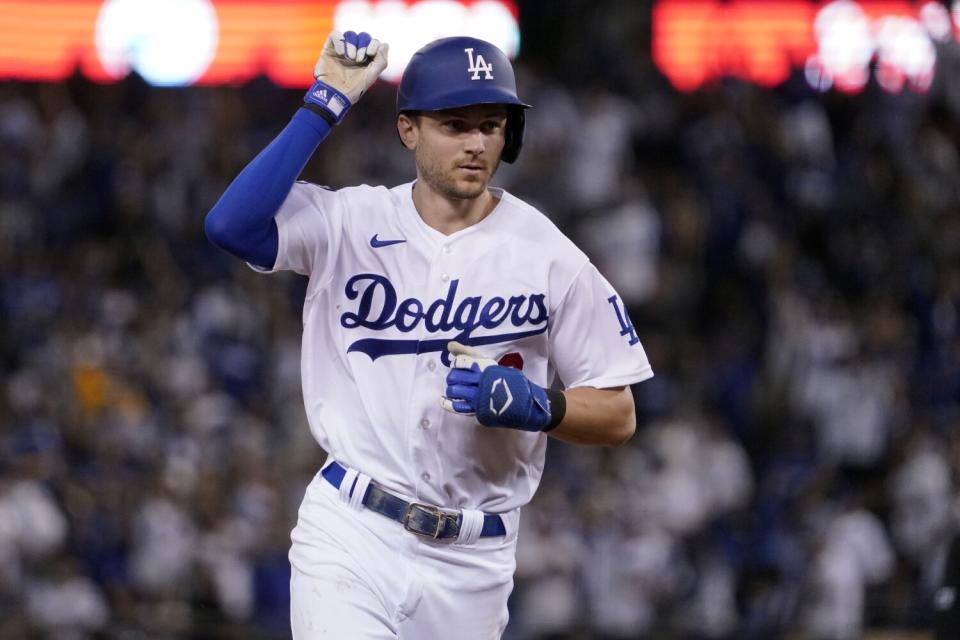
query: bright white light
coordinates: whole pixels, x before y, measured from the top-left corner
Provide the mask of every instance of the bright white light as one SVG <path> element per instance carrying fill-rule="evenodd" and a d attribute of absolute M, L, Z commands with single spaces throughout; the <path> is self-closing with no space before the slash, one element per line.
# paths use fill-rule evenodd
<path fill-rule="evenodd" d="M 484 0 L 470 6 L 471 20 L 464 34 L 494 43 L 511 58 L 515 58 L 519 54 L 520 44 L 520 32 L 516 19 L 512 13 L 506 6 L 499 2 Z"/>
<path fill-rule="evenodd" d="M 836 0 L 819 11 L 814 23 L 814 29 L 818 44 L 818 53 L 820 62 L 839 88 L 849 91 L 857 91 L 865 85 L 868 77 L 869 64 L 874 51 L 874 46 L 869 18 L 860 5 L 849 0 Z"/>
<path fill-rule="evenodd" d="M 390 44 L 389 65 L 382 75 L 385 80 L 397 82 L 410 59 L 417 50 L 431 41 L 443 37 L 468 35 L 489 41 L 511 57 L 515 57 L 519 49 L 520 38 L 519 27 L 512 13 L 504 4 L 491 0 L 482 0 L 468 5 L 454 0 L 422 0 L 408 4 L 403 0 L 382 0 L 378 2 L 357 0 L 337 3 L 334 15 L 334 29 L 341 30 L 365 31 Z"/>
<path fill-rule="evenodd" d="M 218 41 L 218 22 L 214 8 L 209 0 L 107 0 L 101 9 L 96 25 L 96 45 L 98 56 L 106 71 L 115 78 L 123 77 L 133 68 L 150 84 L 171 86 L 191 84 L 201 76 L 214 58 Z"/>
<path fill-rule="evenodd" d="M 951 35 L 951 25 L 950 14 L 944 5 L 939 2 L 934 1 L 930 1 L 923 5 L 920 11 L 920 19 L 923 25 L 932 38 L 940 42 L 945 42 L 949 40 Z"/>
<path fill-rule="evenodd" d="M 923 27 L 916 21 L 909 18 L 891 16 L 880 19 L 877 24 L 876 35 L 878 51 L 878 61 L 881 68 L 887 65 L 897 70 L 910 81 L 917 89 L 926 90 L 931 83 L 936 61 L 936 53 L 933 45 Z M 890 90 L 897 90 L 900 88 L 886 87 Z M 899 84 L 903 83 L 895 80 Z"/>
<path fill-rule="evenodd" d="M 472 20 L 467 7 L 459 2 L 444 0 L 422 0 L 410 5 L 407 11 L 407 20 L 409 25 L 420 25 L 407 37 L 413 40 L 420 39 L 424 44 L 437 39 L 453 35 L 466 35 L 464 29 Z M 451 27 L 456 28 L 455 32 L 451 33 Z"/>
<path fill-rule="evenodd" d="M 949 38 L 949 17 L 942 5 L 931 1 L 921 8 L 919 20 L 901 16 L 887 16 L 871 21 L 859 4 L 850 0 L 836 0 L 823 8 L 817 15 L 813 26 L 818 46 L 817 52 L 807 60 L 805 72 L 809 85 L 823 92 L 825 82 L 831 82 L 841 91 L 856 92 L 862 89 L 867 81 L 872 57 L 877 55 L 877 81 L 887 91 L 898 92 L 907 84 L 917 91 L 926 91 L 932 82 L 936 61 L 936 51 L 931 38 Z M 954 3 L 955 18 L 960 0 Z"/>

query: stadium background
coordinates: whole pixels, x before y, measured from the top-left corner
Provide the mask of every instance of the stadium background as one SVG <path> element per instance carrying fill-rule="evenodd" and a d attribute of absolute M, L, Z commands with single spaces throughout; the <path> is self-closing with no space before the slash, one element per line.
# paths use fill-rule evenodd
<path fill-rule="evenodd" d="M 595 2 L 575 1 L 512 4 L 520 95 L 534 105 L 520 162 L 502 169 L 496 182 L 542 208 L 585 249 L 622 294 L 658 376 L 635 389 L 640 427 L 631 444 L 610 452 L 551 443 L 542 489 L 524 514 L 509 638 L 788 638 L 927 637 L 949 540 L 957 530 L 960 427 L 960 9 L 939 2 Z M 289 533 L 303 489 L 324 459 L 306 428 L 299 385 L 299 319 L 305 282 L 295 276 L 261 277 L 210 246 L 202 235 L 202 217 L 232 178 L 282 127 L 301 100 L 297 80 L 253 72 L 242 84 L 154 87 L 119 64 L 121 81 L 97 76 L 79 50 L 62 79 L 28 73 L 50 54 L 25 42 L 32 26 L 16 17 L 57 3 L 1 1 L 0 114 L 0 638 L 286 638 Z M 393 129 L 394 85 L 381 81 L 314 156 L 303 177 L 323 184 L 396 183 L 413 178 L 413 168 Z M 855 28 L 841 33 L 852 47 L 833 57 L 821 38 L 821 58 L 765 59 L 776 25 L 756 19 L 757 7 L 799 7 L 807 40 L 828 3 L 840 11 L 901 12 L 927 27 L 929 46 L 900 47 L 917 33 L 906 28 L 881 47 L 873 21 L 865 54 Z M 655 16 L 667 6 L 694 11 L 700 31 L 671 50 L 712 42 L 696 55 L 664 55 Z M 920 15 L 926 5 L 939 5 L 948 30 L 938 34 Z M 265 68 L 275 61 L 266 48 L 256 58 Z M 272 5 L 278 17 L 296 2 Z M 683 62 L 687 76 L 666 75 Z"/>

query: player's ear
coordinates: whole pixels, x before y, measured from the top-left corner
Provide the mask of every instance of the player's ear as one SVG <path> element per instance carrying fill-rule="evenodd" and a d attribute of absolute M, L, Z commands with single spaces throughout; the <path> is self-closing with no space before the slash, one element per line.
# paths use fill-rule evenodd
<path fill-rule="evenodd" d="M 415 150 L 419 132 L 419 124 L 417 120 L 417 116 L 412 114 L 402 113 L 398 116 L 397 123 L 397 127 L 400 138 L 402 142 L 409 150 Z"/>

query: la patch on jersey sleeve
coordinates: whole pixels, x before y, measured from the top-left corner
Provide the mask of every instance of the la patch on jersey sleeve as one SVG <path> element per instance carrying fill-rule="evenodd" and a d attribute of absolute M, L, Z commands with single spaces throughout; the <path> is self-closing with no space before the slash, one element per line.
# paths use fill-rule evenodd
<path fill-rule="evenodd" d="M 637 332 L 622 301 L 614 289 L 592 264 L 587 263 L 580 271 L 559 305 L 551 321 L 549 336 L 551 359 L 559 377 L 567 388 L 582 387 L 606 388 L 623 386 L 646 380 L 654 375 Z"/>

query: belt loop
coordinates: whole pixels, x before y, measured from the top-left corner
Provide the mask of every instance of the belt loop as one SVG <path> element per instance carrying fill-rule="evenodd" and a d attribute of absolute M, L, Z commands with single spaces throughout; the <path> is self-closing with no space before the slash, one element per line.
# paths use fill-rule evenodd
<path fill-rule="evenodd" d="M 350 505 L 350 500 L 353 490 L 358 478 L 359 472 L 351 468 L 347 468 L 344 476 L 339 488 L 339 496 L 341 501 Z"/>
<path fill-rule="evenodd" d="M 461 520 L 457 542 L 461 544 L 473 544 L 478 540 L 482 531 L 484 523 L 484 514 L 481 510 L 463 509 L 461 512 Z"/>
<path fill-rule="evenodd" d="M 371 482 L 371 478 L 365 474 L 357 473 L 356 481 L 350 495 L 348 505 L 358 511 L 364 509 L 363 499 Z"/>

